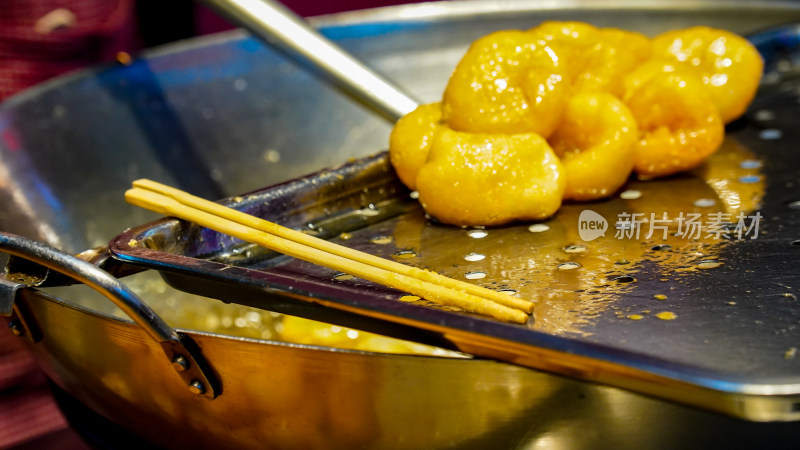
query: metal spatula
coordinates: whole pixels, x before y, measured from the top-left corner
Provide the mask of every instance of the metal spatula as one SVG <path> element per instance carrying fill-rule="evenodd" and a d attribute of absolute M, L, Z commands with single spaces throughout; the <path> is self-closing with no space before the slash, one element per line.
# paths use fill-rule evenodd
<path fill-rule="evenodd" d="M 308 23 L 281 4 L 272 0 L 201 0 L 235 24 L 244 28 L 274 47 L 305 68 L 329 82 L 350 96 L 386 119 L 393 122 L 414 109 L 420 103 L 380 75 L 376 73 L 312 28 Z"/>

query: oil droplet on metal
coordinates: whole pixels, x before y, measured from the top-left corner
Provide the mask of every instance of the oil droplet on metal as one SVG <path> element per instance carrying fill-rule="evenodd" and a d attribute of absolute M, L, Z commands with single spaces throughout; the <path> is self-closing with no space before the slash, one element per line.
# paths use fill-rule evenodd
<path fill-rule="evenodd" d="M 655 294 L 654 297 L 657 300 L 663 301 L 667 299 L 667 296 L 663 294 Z"/>
<path fill-rule="evenodd" d="M 528 227 L 528 230 L 533 233 L 538 233 L 548 231 L 550 228 L 550 226 L 545 224 L 533 224 Z"/>
<path fill-rule="evenodd" d="M 396 253 L 394 254 L 395 258 L 402 259 L 410 259 L 415 257 L 418 255 L 412 250 L 403 250 Z"/>
<path fill-rule="evenodd" d="M 587 251 L 587 247 L 583 245 L 572 245 L 565 247 L 564 250 L 567 253 L 582 253 Z"/>
<path fill-rule="evenodd" d="M 713 206 L 716 202 L 715 200 L 707 198 L 700 198 L 702 199 L 698 199 L 692 204 L 697 207 L 705 208 Z"/>
<path fill-rule="evenodd" d="M 642 196 L 642 192 L 638 190 L 626 190 L 621 193 L 620 194 L 620 198 L 626 200 L 634 200 L 639 198 Z"/>
<path fill-rule="evenodd" d="M 758 183 L 761 179 L 762 178 L 758 175 L 746 175 L 748 176 L 743 176 L 738 179 L 739 182 L 747 184 Z"/>
<path fill-rule="evenodd" d="M 761 168 L 763 164 L 761 161 L 757 160 L 745 160 L 741 162 L 740 163 L 740 168 L 745 169 L 756 169 Z"/>
<path fill-rule="evenodd" d="M 759 137 L 764 140 L 776 140 L 782 138 L 782 131 L 778 129 L 774 129 L 764 129 L 759 133 Z"/>
<path fill-rule="evenodd" d="M 351 234 L 346 232 L 342 232 L 339 236 L 340 239 L 344 240 L 348 240 L 352 238 L 352 236 Z"/>
<path fill-rule="evenodd" d="M 467 235 L 472 238 L 479 239 L 486 237 L 488 234 L 488 232 L 484 230 L 476 229 L 475 230 L 471 230 L 467 232 Z"/>
<path fill-rule="evenodd" d="M 484 272 L 477 271 L 473 272 L 469 272 L 465 274 L 465 278 L 472 280 L 475 279 L 481 279 L 486 277 L 486 273 Z"/>
<path fill-rule="evenodd" d="M 382 245 L 391 243 L 393 239 L 391 236 L 387 236 L 383 235 L 382 236 L 378 236 L 374 237 L 370 240 L 371 243 L 378 244 Z"/>
<path fill-rule="evenodd" d="M 352 275 L 344 273 L 340 273 L 335 275 L 334 275 L 333 279 L 337 281 L 347 281 L 356 278 Z"/>
<path fill-rule="evenodd" d="M 632 314 L 627 316 L 627 318 L 631 320 L 640 320 L 644 319 L 644 316 L 639 314 Z"/>
<path fill-rule="evenodd" d="M 636 281 L 635 277 L 625 275 L 623 276 L 618 276 L 614 278 L 611 280 L 617 283 L 631 283 Z"/>
<path fill-rule="evenodd" d="M 484 259 L 485 259 L 485 255 L 477 253 L 470 253 L 466 255 L 465 254 L 464 259 L 471 262 L 480 261 Z"/>
<path fill-rule="evenodd" d="M 281 155 L 278 151 L 273 149 L 268 149 L 263 155 L 263 159 L 268 162 L 271 163 L 277 163 L 281 160 Z"/>
<path fill-rule="evenodd" d="M 404 295 L 400 297 L 399 300 L 403 302 L 414 302 L 420 300 L 420 298 L 419 296 L 411 295 Z"/>
<path fill-rule="evenodd" d="M 776 71 L 770 71 L 763 75 L 762 82 L 766 83 L 767 84 L 776 84 L 780 81 L 781 77 L 780 73 Z"/>
<path fill-rule="evenodd" d="M 697 264 L 697 268 L 702 269 L 711 269 L 716 268 L 722 265 L 722 263 L 716 260 L 703 260 L 705 261 L 701 261 Z"/>
<path fill-rule="evenodd" d="M 755 114 L 755 119 L 759 121 L 769 121 L 774 119 L 776 114 L 772 111 L 763 109 L 758 111 Z"/>
<path fill-rule="evenodd" d="M 673 320 L 677 318 L 677 316 L 674 312 L 664 311 L 666 312 L 661 312 L 656 314 L 655 316 L 659 319 L 664 320 Z"/>
<path fill-rule="evenodd" d="M 557 267 L 558 270 L 572 270 L 581 267 L 579 263 L 573 262 L 566 262 L 559 264 Z"/>
<path fill-rule="evenodd" d="M 371 217 L 377 216 L 382 212 L 377 208 L 376 208 L 372 205 L 370 205 L 370 207 L 357 210 L 357 213 L 364 216 Z"/>

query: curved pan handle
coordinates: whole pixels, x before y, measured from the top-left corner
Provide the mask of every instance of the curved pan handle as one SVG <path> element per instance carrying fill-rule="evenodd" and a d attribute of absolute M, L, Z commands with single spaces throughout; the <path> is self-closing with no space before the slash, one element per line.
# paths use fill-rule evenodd
<path fill-rule="evenodd" d="M 380 75 L 376 73 L 335 44 L 321 35 L 301 18 L 275 0 L 198 0 L 209 6 L 234 23 L 246 29 L 282 52 L 291 59 L 315 74 L 321 76 L 329 82 L 393 123 L 416 108 L 419 102 L 414 99 Z"/>
<path fill-rule="evenodd" d="M 192 392 L 205 397 L 214 398 L 220 393 L 219 385 L 199 349 L 189 337 L 179 333 L 167 325 L 156 313 L 125 285 L 103 270 L 83 260 L 45 244 L 26 238 L 0 231 L 0 251 L 8 254 L 26 259 L 65 275 L 92 288 L 105 296 L 123 311 L 155 341 L 160 344 L 170 362 Z M 2 288 L 0 292 L 0 315 L 10 315 L 16 293 L 19 288 L 27 287 L 23 277 L 17 277 L 13 280 L 0 276 Z"/>

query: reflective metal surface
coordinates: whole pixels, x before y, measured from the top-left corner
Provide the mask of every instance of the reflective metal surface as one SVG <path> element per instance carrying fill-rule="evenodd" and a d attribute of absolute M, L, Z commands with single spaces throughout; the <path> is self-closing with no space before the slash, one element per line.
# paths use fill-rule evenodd
<path fill-rule="evenodd" d="M 146 177 L 210 198 L 236 195 L 342 163 L 348 159 L 386 150 L 390 126 L 254 39 L 235 32 L 166 47 L 124 67 L 104 67 L 61 78 L 6 100 L 0 108 L 0 203 L 7 206 L 0 211 L 0 223 L 6 231 L 41 240 L 74 253 L 102 245 L 125 228 L 157 217 L 120 201 L 131 180 Z M 532 3 L 521 1 L 499 2 L 434 3 L 347 14 L 320 21 L 323 33 L 368 65 L 423 101 L 438 100 L 451 71 L 471 41 L 495 29 L 531 27 L 544 20 L 584 20 L 600 26 L 619 26 L 652 34 L 682 26 L 709 24 L 745 34 L 800 18 L 800 5 L 790 2 L 660 2 L 657 8 L 650 2 L 620 4 L 608 1 Z"/>
<path fill-rule="evenodd" d="M 174 331 L 146 304 L 126 286 L 106 272 L 89 263 L 44 244 L 22 237 L 0 232 L 0 251 L 25 259 L 61 273 L 99 292 L 135 322 L 151 339 L 162 347 L 167 360 L 172 362 L 185 385 L 196 394 L 212 399 L 219 394 L 218 383 L 194 342 Z M 36 319 L 29 314 L 27 310 L 17 307 L 16 314 L 26 329 L 32 343 L 37 343 L 46 331 L 35 325 Z M 27 274 L 7 273 L 1 277 L 5 286 L 15 279 L 31 287 L 37 286 Z M 11 290 L 3 290 L 7 297 L 0 300 L 0 304 L 12 305 L 20 291 L 18 284 L 14 283 Z M 10 316 L 11 311 L 6 308 L 0 311 L 0 315 Z"/>
<path fill-rule="evenodd" d="M 77 281 L 85 284 L 100 292 L 118 306 L 129 317 L 147 332 L 154 341 L 159 343 L 171 341 L 179 342 L 178 335 L 165 323 L 125 285 L 92 265 L 44 244 L 7 233 L 0 232 L 0 249 L 5 253 L 24 258 L 69 275 Z M 25 274 L 17 277 L 30 287 L 35 287 L 38 283 L 29 283 Z M 14 279 L 16 274 L 6 274 L 7 278 Z"/>
<path fill-rule="evenodd" d="M 112 318 L 110 311 L 92 312 L 70 305 L 86 301 L 81 291 L 68 288 L 57 299 L 24 288 L 16 302 L 28 307 L 45 333 L 33 347 L 40 363 L 58 384 L 100 413 L 164 446 L 305 448 L 312 447 L 432 448 L 437 447 L 691 448 L 728 447 L 792 448 L 798 425 L 749 423 L 621 391 L 498 363 L 349 352 L 189 332 L 214 367 L 220 367 L 223 395 L 206 403 L 183 387 L 159 349 L 140 329 Z M 157 217 L 123 202 L 123 193 L 133 179 L 150 177 L 211 199 L 240 194 L 383 150 L 388 138 L 389 126 L 242 32 L 186 42 L 153 52 L 126 67 L 103 67 L 61 78 L 17 96 L 0 106 L 0 227 L 74 253 L 105 244 L 124 229 Z M 624 2 L 477 2 L 434 3 L 346 14 L 317 21 L 329 37 L 424 101 L 437 100 L 455 63 L 472 40 L 496 29 L 532 27 L 544 19 L 583 20 L 602 26 L 621 26 L 651 34 L 681 26 L 708 24 L 747 34 L 773 24 L 800 21 L 800 8 L 793 2 Z M 160 286 L 143 298 L 153 306 L 168 302 L 178 294 Z"/>
<path fill-rule="evenodd" d="M 329 81 L 344 92 L 352 95 L 356 101 L 362 102 L 377 114 L 384 116 L 392 123 L 416 108 L 419 103 L 372 71 L 333 43 L 322 36 L 302 19 L 278 2 L 270 0 L 203 0 L 210 6 L 237 25 L 260 37 L 274 47 L 284 51 L 289 58 Z"/>
<path fill-rule="evenodd" d="M 696 201 L 703 198 L 714 204 L 705 214 L 755 215 L 796 220 L 782 200 L 759 183 L 739 183 L 741 177 L 752 176 L 780 186 L 797 176 L 784 166 L 798 167 L 791 145 L 755 139 L 761 124 L 740 123 L 737 130 L 729 130 L 726 144 L 699 170 L 667 180 L 648 182 L 632 180 L 623 188 L 641 193 L 635 201 L 615 199 L 589 204 L 568 204 L 544 224 L 549 230 L 533 234 L 526 223 L 470 231 L 431 222 L 395 176 L 385 152 L 227 201 L 228 206 L 265 219 L 333 239 L 336 243 L 394 260 L 405 251 L 404 263 L 460 279 L 477 270 L 485 277 L 476 282 L 487 288 L 511 290 L 536 302 L 533 317 L 524 325 L 505 323 L 424 301 L 402 301 L 405 293 L 361 279 L 341 280 L 332 269 L 290 258 L 197 225 L 168 219 L 131 229 L 113 240 L 108 248 L 125 262 L 162 271 L 171 285 L 193 293 L 458 350 L 462 352 L 623 387 L 752 420 L 799 420 L 800 362 L 785 356 L 800 335 L 792 327 L 800 318 L 792 296 L 776 297 L 800 282 L 798 275 L 783 268 L 800 264 L 800 256 L 787 253 L 779 260 L 764 258 L 758 266 L 741 262 L 785 251 L 794 239 L 794 230 L 760 222 L 760 236 L 726 239 L 703 236 L 691 239 L 675 236 L 676 226 L 664 230 L 664 236 L 647 238 L 645 226 L 635 239 L 609 235 L 590 242 L 580 241 L 578 228 L 581 211 L 588 208 L 613 222 L 621 213 L 703 214 Z M 757 175 L 740 165 L 755 161 L 764 166 Z M 758 98 L 762 111 L 773 111 L 778 104 Z M 557 269 L 565 261 L 575 261 L 578 268 L 568 272 Z M 478 251 L 486 258 L 470 264 L 464 256 Z M 783 288 L 768 280 L 767 274 L 780 274 Z M 767 312 L 755 314 L 753 307 L 771 307 Z M 755 321 L 762 321 L 766 328 L 749 327 Z M 667 311 L 671 320 L 660 320 L 660 312 Z M 740 283 L 744 277 L 753 278 L 744 288 Z M 735 358 L 728 357 L 731 346 L 737 349 Z M 788 164 L 775 166 L 775 160 L 786 160 Z M 724 202 L 735 197 L 736 205 Z"/>
<path fill-rule="evenodd" d="M 158 347 L 137 326 L 89 313 L 27 290 L 19 299 L 47 333 L 33 349 L 39 362 L 53 380 L 88 406 L 154 443 L 169 448 L 375 448 L 398 449 L 441 448 L 479 449 L 492 448 L 566 448 L 570 449 L 615 448 L 792 448 L 799 430 L 796 423 L 757 423 L 745 422 L 608 387 L 604 387 L 490 361 L 374 354 L 348 351 L 332 351 L 310 347 L 210 335 L 186 331 L 216 368 L 223 383 L 223 394 L 211 401 L 201 400 L 184 388 Z"/>

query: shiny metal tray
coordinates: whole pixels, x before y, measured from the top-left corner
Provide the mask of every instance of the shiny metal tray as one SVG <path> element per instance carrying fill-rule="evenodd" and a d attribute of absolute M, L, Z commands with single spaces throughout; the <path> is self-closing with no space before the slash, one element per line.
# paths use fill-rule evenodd
<path fill-rule="evenodd" d="M 401 301 L 403 293 L 285 257 L 183 221 L 165 219 L 128 230 L 110 242 L 110 249 L 121 261 L 159 270 L 171 285 L 189 292 L 444 347 L 583 379 L 612 385 L 752 420 L 800 420 L 800 292 L 800 204 L 797 112 L 800 107 L 796 28 L 789 27 L 752 36 L 765 57 L 767 70 L 762 87 L 747 116 L 729 125 L 724 146 L 706 165 L 689 174 L 653 182 L 630 180 L 623 195 L 604 202 L 566 205 L 548 222 L 483 229 L 462 229 L 440 225 L 426 217 L 409 191 L 398 182 L 384 154 L 374 155 L 289 182 L 223 201 L 225 205 L 359 249 L 497 289 L 506 289 L 537 302 L 533 316 L 527 325 L 506 324 L 423 301 Z M 608 222 L 605 236 L 581 239 L 580 217 L 588 209 Z M 699 230 L 664 222 L 663 218 L 695 217 L 701 226 Z M 629 218 L 641 218 L 638 238 Z"/>

